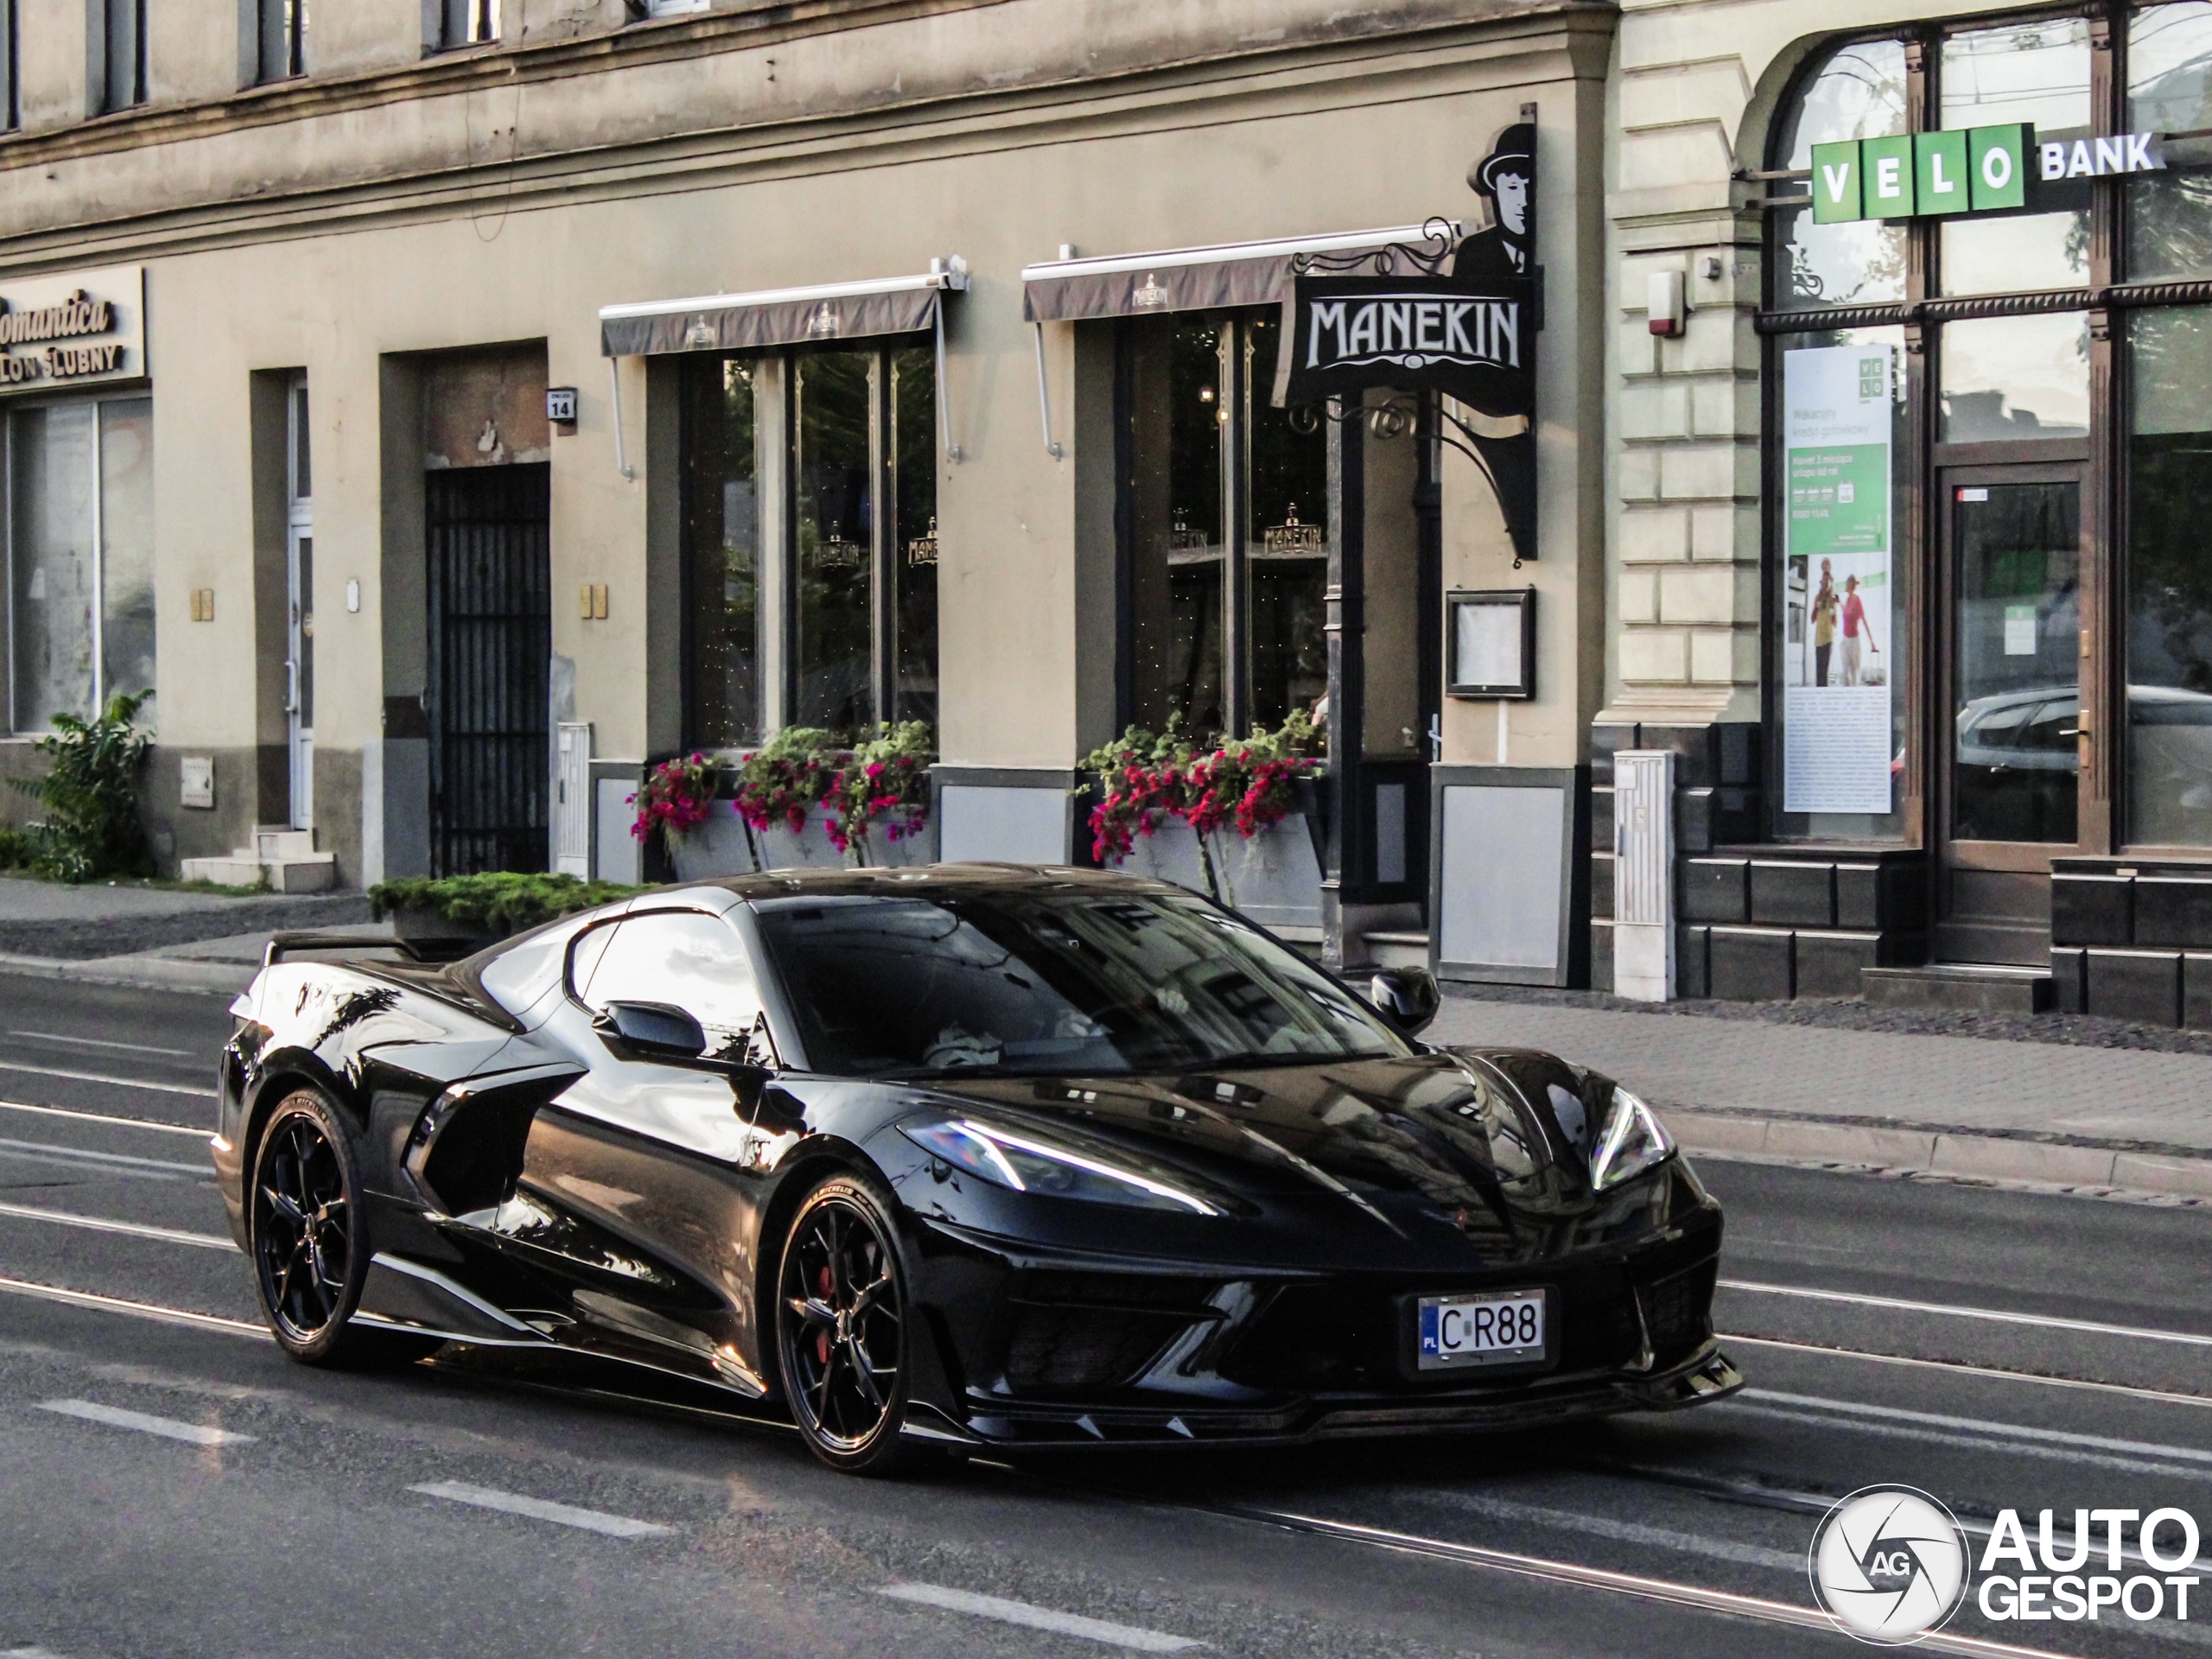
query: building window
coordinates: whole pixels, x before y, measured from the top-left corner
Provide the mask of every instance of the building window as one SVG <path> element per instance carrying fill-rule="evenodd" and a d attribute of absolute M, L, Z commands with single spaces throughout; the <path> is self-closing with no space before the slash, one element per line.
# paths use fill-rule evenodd
<path fill-rule="evenodd" d="M 496 42 L 501 38 L 499 0 L 441 0 L 441 31 L 438 43 L 443 49 Z"/>
<path fill-rule="evenodd" d="M 766 736 L 771 703 L 779 701 L 786 723 L 861 736 L 885 721 L 938 720 L 935 358 L 927 346 L 800 350 L 779 355 L 770 375 L 758 357 L 689 359 L 683 366 L 683 539 L 687 741 L 698 747 L 739 747 Z M 763 524 L 786 525 L 781 569 L 791 573 L 785 592 L 764 596 Z M 780 699 L 765 696 L 763 668 L 772 658 L 786 664 Z M 780 419 L 766 421 L 758 400 L 768 385 L 781 388 Z M 770 652 L 762 635 L 775 616 L 785 620 L 785 649 Z"/>
<path fill-rule="evenodd" d="M 16 0 L 0 0 L 0 53 L 4 53 L 4 65 L 0 65 L 0 71 L 4 73 L 4 126 L 7 130 L 16 130 L 21 125 L 21 106 L 18 67 L 19 35 Z"/>
<path fill-rule="evenodd" d="M 1127 476 L 1128 719 L 1155 730 L 1177 715 L 1197 733 L 1242 732 L 1280 724 L 1294 709 L 1314 713 L 1328 686 L 1323 608 L 1329 554 L 1326 432 L 1301 432 L 1270 403 L 1280 318 L 1273 310 L 1181 315 L 1124 324 L 1123 368 L 1128 463 Z"/>
<path fill-rule="evenodd" d="M 308 0 L 257 0 L 259 32 L 258 78 L 264 84 L 305 74 L 307 69 L 305 48 L 308 29 Z"/>
<path fill-rule="evenodd" d="M 745 358 L 687 359 L 682 365 L 683 575 L 687 744 L 703 749 L 737 747 L 756 741 L 760 736 L 760 509 L 754 362 Z"/>
<path fill-rule="evenodd" d="M 96 79 L 99 86 L 99 108 L 104 114 L 121 111 L 145 103 L 148 94 L 148 67 L 145 0 L 105 0 L 102 32 L 98 46 L 99 60 Z"/>
<path fill-rule="evenodd" d="M 151 691 L 156 682 L 150 398 L 141 397 L 54 403 L 14 410 L 7 419 L 10 722 L 15 732 L 49 731 L 59 715 L 92 718 L 109 697 Z"/>

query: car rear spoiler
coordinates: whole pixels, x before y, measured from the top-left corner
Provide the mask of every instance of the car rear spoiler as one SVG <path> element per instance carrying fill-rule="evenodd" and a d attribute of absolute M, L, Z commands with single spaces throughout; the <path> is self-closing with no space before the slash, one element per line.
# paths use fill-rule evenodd
<path fill-rule="evenodd" d="M 429 965 L 448 963 L 474 953 L 480 942 L 465 937 L 420 938 L 381 938 L 342 933 L 295 931 L 274 932 L 264 950 L 261 965 L 266 969 L 296 953 L 340 950 L 355 951 L 392 950 L 416 963 Z"/>

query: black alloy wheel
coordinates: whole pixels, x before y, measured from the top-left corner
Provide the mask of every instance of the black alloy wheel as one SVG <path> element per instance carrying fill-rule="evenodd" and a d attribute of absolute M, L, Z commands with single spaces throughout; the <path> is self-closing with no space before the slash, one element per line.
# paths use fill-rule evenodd
<path fill-rule="evenodd" d="M 257 1148 L 250 1198 L 249 1234 L 261 1307 L 279 1344 L 294 1358 L 314 1365 L 411 1361 L 436 1348 L 437 1342 L 402 1333 L 353 1329 L 347 1323 L 359 1300 L 372 1252 L 364 1239 L 358 1196 L 360 1185 L 350 1143 L 327 1103 L 315 1090 L 301 1090 L 284 1098 L 275 1110 Z"/>
<path fill-rule="evenodd" d="M 908 1309 L 889 1203 L 861 1179 L 836 1176 L 807 1196 L 791 1223 L 782 1259 L 779 1294 L 779 1361 L 788 1406 L 809 1446 L 822 1461 L 845 1473 L 883 1474 L 914 1461 L 900 1436 L 909 1382 Z"/>

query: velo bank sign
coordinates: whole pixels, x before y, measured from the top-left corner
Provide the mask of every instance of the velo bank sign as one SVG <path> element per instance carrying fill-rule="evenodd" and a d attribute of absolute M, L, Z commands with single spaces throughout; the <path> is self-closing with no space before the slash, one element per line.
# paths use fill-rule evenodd
<path fill-rule="evenodd" d="M 2032 124 L 2008 124 L 1818 144 L 1812 150 L 1811 183 L 1814 221 L 1821 223 L 2016 210 L 2030 207 L 2035 188 L 2083 179 L 2164 169 L 2158 133 L 2050 137 L 2038 142 Z"/>

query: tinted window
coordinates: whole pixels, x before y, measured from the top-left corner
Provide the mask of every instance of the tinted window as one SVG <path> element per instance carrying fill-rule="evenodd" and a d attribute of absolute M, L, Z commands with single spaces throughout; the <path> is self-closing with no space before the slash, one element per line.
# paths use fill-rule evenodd
<path fill-rule="evenodd" d="M 693 912 L 656 912 L 632 917 L 581 939 L 570 969 L 578 999 L 596 1013 L 615 1000 L 672 1004 L 691 1013 L 707 1033 L 710 1052 L 742 1051 L 760 1025 L 761 1007 L 754 973 L 741 942 L 728 924 L 717 917 Z"/>
<path fill-rule="evenodd" d="M 786 899 L 759 904 L 763 936 L 789 993 L 814 1068 L 843 1075 L 908 1075 L 974 1071 L 1091 1075 L 1406 1054 L 1410 1046 L 1336 982 L 1239 921 L 1194 898 L 1062 893 Z"/>

